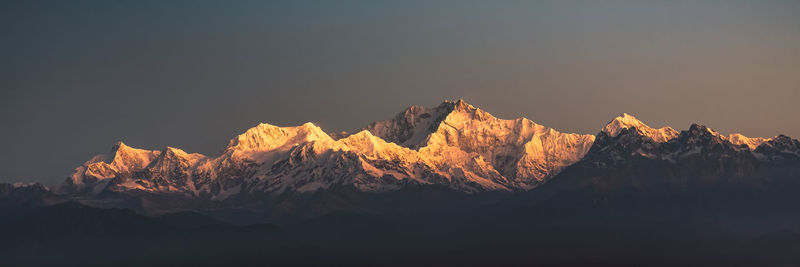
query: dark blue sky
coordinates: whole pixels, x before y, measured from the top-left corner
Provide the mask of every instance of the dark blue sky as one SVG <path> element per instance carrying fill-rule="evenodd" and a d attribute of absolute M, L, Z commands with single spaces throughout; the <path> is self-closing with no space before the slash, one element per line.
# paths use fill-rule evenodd
<path fill-rule="evenodd" d="M 96 154 L 106 152 L 119 139 L 133 146 L 155 149 L 168 145 L 214 155 L 229 138 L 262 121 L 286 127 L 312 120 L 328 131 L 352 130 L 392 116 L 410 104 L 433 106 L 445 99 L 463 99 L 501 118 L 525 117 L 562 131 L 595 133 L 618 113 L 630 112 L 652 126 L 668 125 L 685 130 L 691 122 L 703 123 L 723 133 L 740 132 L 749 136 L 800 135 L 800 1 L 325 1 L 2 1 L 0 9 L 0 181 L 41 181 L 52 185 L 63 180 L 74 167 Z"/>

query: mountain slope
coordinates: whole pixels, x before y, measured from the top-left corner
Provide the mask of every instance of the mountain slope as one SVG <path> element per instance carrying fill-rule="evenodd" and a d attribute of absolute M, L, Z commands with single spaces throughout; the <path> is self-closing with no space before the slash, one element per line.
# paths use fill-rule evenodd
<path fill-rule="evenodd" d="M 461 162 L 472 162 L 473 166 L 466 166 L 462 169 L 474 170 L 473 173 L 490 176 L 499 187 L 529 189 L 555 174 L 563 168 L 579 160 L 586 152 L 594 140 L 594 136 L 562 133 L 535 123 L 525 118 L 506 120 L 496 118 L 490 114 L 471 105 L 462 100 L 445 102 L 435 108 L 412 107 L 401 113 L 391 120 L 371 124 L 365 129 L 386 140 L 392 140 L 401 145 L 418 150 L 428 158 L 442 165 L 459 166 Z"/>

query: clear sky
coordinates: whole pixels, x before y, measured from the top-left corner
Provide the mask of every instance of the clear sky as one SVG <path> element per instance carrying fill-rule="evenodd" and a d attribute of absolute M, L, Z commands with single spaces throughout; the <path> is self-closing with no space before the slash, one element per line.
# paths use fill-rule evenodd
<path fill-rule="evenodd" d="M 565 132 L 594 133 L 619 113 L 628 112 L 654 127 L 668 125 L 680 130 L 697 121 L 723 133 L 740 132 L 748 136 L 800 135 L 800 1 L 292 1 L 101 1 L 0 1 L 0 182 L 39 181 L 52 185 L 62 181 L 78 165 L 96 154 L 107 152 L 116 140 L 137 147 L 160 149 L 167 145 L 194 152 L 216 155 L 228 139 L 260 122 L 290 127 L 310 120 L 328 131 L 354 130 L 376 120 L 388 119 L 409 105 L 435 106 L 443 100 L 460 98 L 501 118 L 525 117 Z"/>

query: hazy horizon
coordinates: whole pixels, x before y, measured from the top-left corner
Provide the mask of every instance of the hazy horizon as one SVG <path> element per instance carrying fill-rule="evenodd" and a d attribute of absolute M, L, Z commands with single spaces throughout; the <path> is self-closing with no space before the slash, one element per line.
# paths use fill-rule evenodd
<path fill-rule="evenodd" d="M 52 185 L 62 182 L 74 168 L 98 153 L 106 153 L 117 140 L 141 148 L 160 149 L 167 145 L 214 156 L 232 137 L 261 122 L 287 127 L 313 121 L 328 132 L 359 129 L 374 121 L 389 119 L 410 105 L 433 107 L 447 99 L 461 99 L 502 119 L 525 117 L 563 132 L 594 134 L 619 113 L 629 113 L 653 127 L 670 126 L 681 131 L 698 122 L 724 134 L 770 137 L 780 134 L 800 138 L 800 1 L 567 1 L 507 2 L 453 1 L 232 2 L 202 1 L 6 1 L 0 7 L 0 100 L 2 151 L 0 155 L 0 182 L 41 182 Z"/>

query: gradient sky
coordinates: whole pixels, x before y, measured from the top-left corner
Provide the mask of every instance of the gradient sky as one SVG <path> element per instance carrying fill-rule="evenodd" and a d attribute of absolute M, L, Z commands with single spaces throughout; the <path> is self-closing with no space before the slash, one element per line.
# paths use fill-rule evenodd
<path fill-rule="evenodd" d="M 311 1 L 4 1 L 0 5 L 0 182 L 40 181 L 51 185 L 62 182 L 73 168 L 94 155 L 107 152 L 118 139 L 136 147 L 160 149 L 167 145 L 207 154 L 217 154 L 231 137 L 260 122 L 290 127 L 310 120 L 328 131 L 353 130 L 373 121 L 386 119 L 410 105 L 434 106 L 446 99 L 462 99 L 501 118 L 525 117 L 565 132 L 594 133 L 619 113 L 628 112 L 654 127 L 668 125 L 684 130 L 693 122 L 705 124 L 723 133 L 740 132 L 748 136 L 800 135 L 800 1 Z"/>

